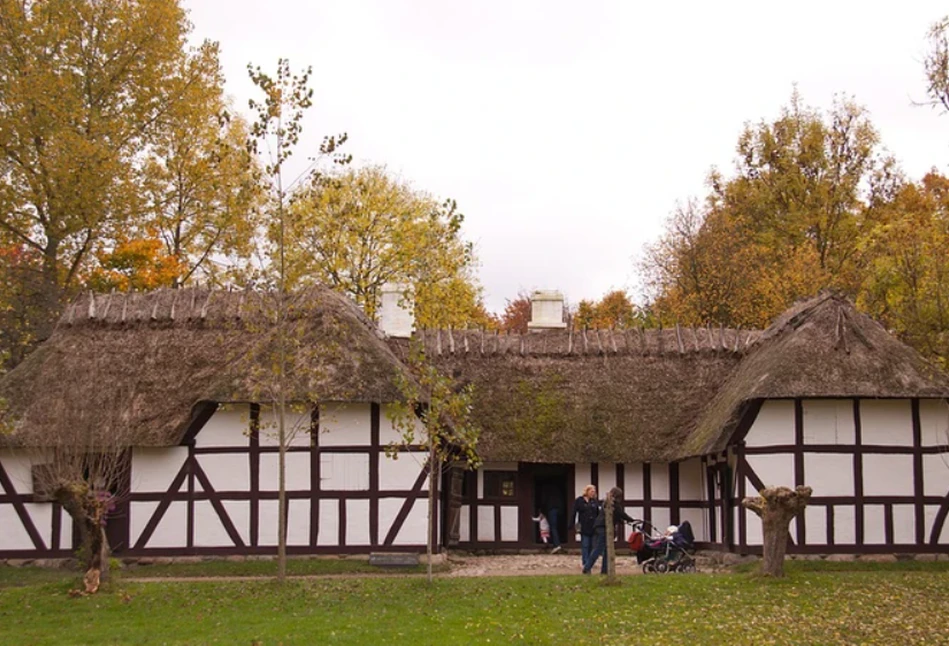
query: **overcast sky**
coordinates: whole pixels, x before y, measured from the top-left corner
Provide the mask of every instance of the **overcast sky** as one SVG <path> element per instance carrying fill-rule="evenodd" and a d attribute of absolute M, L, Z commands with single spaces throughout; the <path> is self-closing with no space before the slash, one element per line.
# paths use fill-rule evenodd
<path fill-rule="evenodd" d="M 228 92 L 241 110 L 254 91 L 245 73 L 248 61 L 273 71 L 278 57 L 288 57 L 294 67 L 313 66 L 316 105 L 307 116 L 300 155 L 315 149 L 324 134 L 346 131 L 351 137 L 346 147 L 358 164 L 378 163 L 432 195 L 455 198 L 466 217 L 465 236 L 476 244 L 487 308 L 497 311 L 521 289 L 561 289 L 572 304 L 619 287 L 640 295 L 635 264 L 645 244 L 656 239 L 675 203 L 705 193 L 704 180 L 711 166 L 731 170 L 737 138 L 745 122 L 775 118 L 797 84 L 806 104 L 829 108 L 836 93 L 850 95 L 868 108 L 886 146 L 914 179 L 949 162 L 949 118 L 911 104 L 924 98 L 923 57 L 928 26 L 949 12 L 947 4 L 927 1 L 871 4 L 864 2 L 677 2 L 673 3 L 446 0 L 186 0 L 196 37 L 220 41 Z"/>

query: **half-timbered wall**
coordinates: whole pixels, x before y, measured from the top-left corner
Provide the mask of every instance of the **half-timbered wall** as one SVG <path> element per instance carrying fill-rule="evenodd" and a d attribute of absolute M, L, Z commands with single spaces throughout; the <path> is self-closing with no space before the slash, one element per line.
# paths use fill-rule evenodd
<path fill-rule="evenodd" d="M 122 506 L 128 544 L 112 546 L 125 555 L 271 553 L 277 543 L 278 461 L 277 418 L 272 410 L 249 405 L 220 406 L 195 435 L 185 438 L 182 446 L 131 450 L 130 492 Z M 424 453 L 404 446 L 396 458 L 386 457 L 386 445 L 401 441 L 382 405 L 349 403 L 321 405 L 319 411 L 301 410 L 288 414 L 284 424 L 291 438 L 286 459 L 286 484 L 288 503 L 287 543 L 289 553 L 339 553 L 422 548 L 427 542 L 427 482 Z M 67 556 L 72 546 L 72 524 L 55 503 L 33 501 L 30 467 L 43 461 L 40 454 L 0 452 L 0 556 Z"/>
<path fill-rule="evenodd" d="M 746 436 L 732 451 L 737 462 L 737 498 L 752 494 L 766 485 L 809 485 L 814 494 L 804 514 L 792 523 L 790 530 L 797 552 L 844 552 L 949 551 L 949 529 L 946 522 L 949 505 L 949 410 L 944 400 L 916 400 L 799 399 L 765 401 Z M 750 512 L 736 508 L 738 549 L 762 545 L 761 522 Z"/>

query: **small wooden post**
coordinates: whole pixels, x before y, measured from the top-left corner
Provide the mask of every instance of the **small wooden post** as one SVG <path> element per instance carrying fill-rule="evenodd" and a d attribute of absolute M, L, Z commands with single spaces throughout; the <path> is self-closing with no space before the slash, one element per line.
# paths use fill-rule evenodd
<path fill-rule="evenodd" d="M 615 527 L 614 512 L 615 499 L 613 490 L 610 490 L 605 497 L 606 547 L 606 553 L 604 557 L 607 561 L 607 582 L 614 582 L 616 577 Z"/>

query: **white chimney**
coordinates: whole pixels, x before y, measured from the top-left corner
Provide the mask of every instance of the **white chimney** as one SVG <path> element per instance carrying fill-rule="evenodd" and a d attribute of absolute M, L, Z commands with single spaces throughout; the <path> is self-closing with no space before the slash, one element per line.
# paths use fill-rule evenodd
<path fill-rule="evenodd" d="M 563 313 L 564 298 L 561 292 L 553 290 L 536 290 L 531 297 L 531 320 L 528 324 L 529 330 L 562 329 L 566 328 Z"/>
<path fill-rule="evenodd" d="M 381 290 L 381 300 L 379 312 L 379 327 L 388 337 L 410 338 L 414 329 L 414 317 L 412 306 L 410 289 L 409 285 L 393 283 L 386 283 Z"/>

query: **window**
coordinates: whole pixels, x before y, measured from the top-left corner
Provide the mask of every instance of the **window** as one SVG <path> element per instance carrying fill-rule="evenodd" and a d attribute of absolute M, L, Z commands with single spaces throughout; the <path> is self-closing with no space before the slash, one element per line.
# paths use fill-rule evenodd
<path fill-rule="evenodd" d="M 515 484 L 516 480 L 516 472 L 510 471 L 486 471 L 483 473 L 484 481 L 484 498 L 514 498 L 516 490 Z"/>

